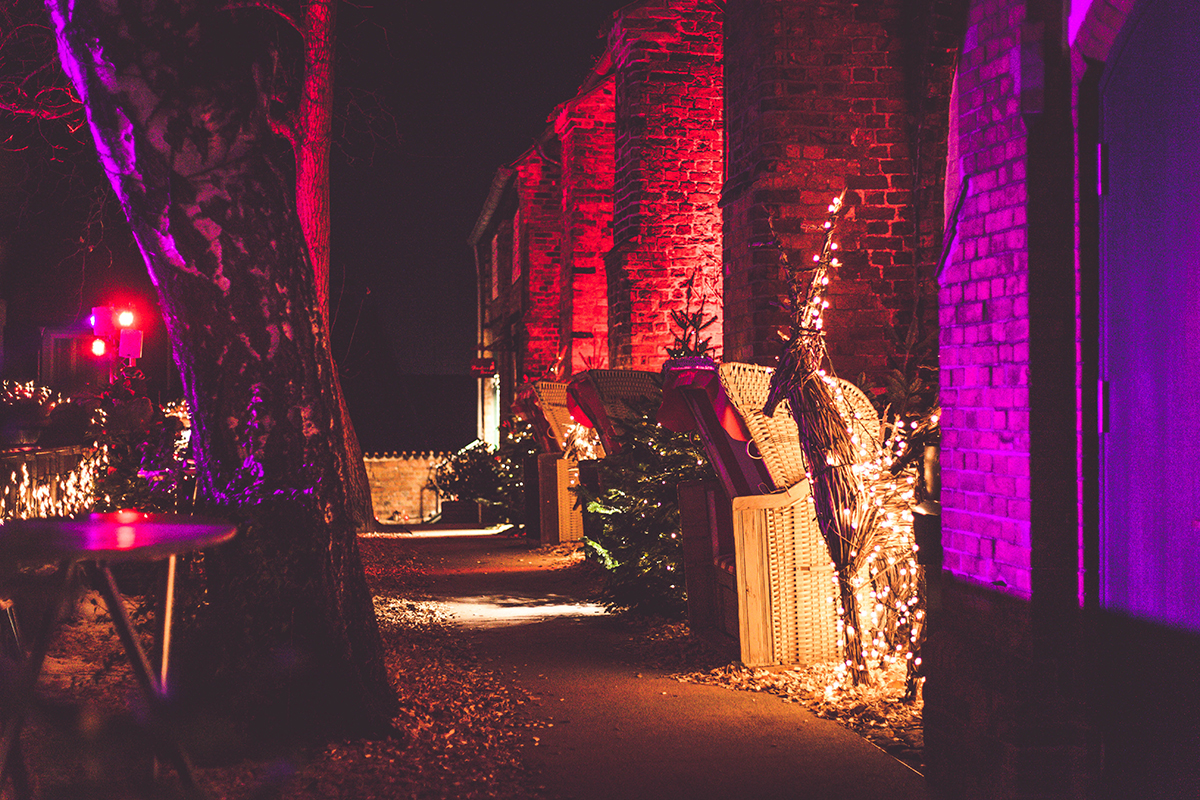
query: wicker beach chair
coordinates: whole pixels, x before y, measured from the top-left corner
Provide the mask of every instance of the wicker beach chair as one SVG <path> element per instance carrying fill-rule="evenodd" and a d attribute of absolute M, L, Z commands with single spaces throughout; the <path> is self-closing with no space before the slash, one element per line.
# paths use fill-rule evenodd
<path fill-rule="evenodd" d="M 615 435 L 622 430 L 622 422 L 638 417 L 639 401 L 647 401 L 655 406 L 660 402 L 662 390 L 662 379 L 660 373 L 634 370 L 592 369 L 578 374 L 572 378 L 567 391 L 581 409 L 595 425 L 606 453 L 615 453 L 619 448 Z"/>
<path fill-rule="evenodd" d="M 745 666 L 759 666 L 827 662 L 838 658 L 835 572 L 819 529 L 807 479 L 780 493 L 733 498 L 732 502 L 735 543 L 740 655 Z"/>
<path fill-rule="evenodd" d="M 770 417 L 763 412 L 773 371 L 770 367 L 741 363 L 726 363 L 719 366 L 721 382 L 728 396 L 743 418 L 757 448 L 777 489 L 785 489 L 807 479 L 807 468 L 799 443 L 799 435 L 787 401 L 782 401 Z M 867 396 L 857 387 L 842 379 L 831 379 L 835 400 L 863 459 L 873 456 L 881 433 L 879 417 Z"/>
<path fill-rule="evenodd" d="M 572 489 L 579 484 L 579 470 L 577 462 L 561 454 L 568 449 L 570 427 L 574 424 L 568 409 L 566 382 L 538 381 L 532 385 L 540 411 L 559 447 L 559 452 L 539 455 L 537 464 L 538 470 L 537 482 L 539 495 L 539 539 L 544 546 L 582 539 L 582 511 L 577 507 Z"/>
<path fill-rule="evenodd" d="M 533 384 L 533 390 L 537 398 L 538 404 L 554 438 L 558 442 L 560 450 L 565 450 L 567 442 L 567 430 L 572 423 L 567 405 L 567 386 L 566 382 L 546 381 L 538 381 Z"/>
<path fill-rule="evenodd" d="M 742 416 L 775 485 L 785 491 L 733 499 L 737 591 L 741 658 L 748 667 L 823 662 L 838 658 L 838 642 L 834 571 L 816 516 L 797 427 L 785 400 L 770 417 L 763 413 L 773 369 L 756 365 L 732 363 L 720 365 L 719 374 L 727 395 Z M 880 433 L 879 418 L 865 393 L 846 381 L 831 379 L 835 400 L 863 459 L 872 456 Z"/>

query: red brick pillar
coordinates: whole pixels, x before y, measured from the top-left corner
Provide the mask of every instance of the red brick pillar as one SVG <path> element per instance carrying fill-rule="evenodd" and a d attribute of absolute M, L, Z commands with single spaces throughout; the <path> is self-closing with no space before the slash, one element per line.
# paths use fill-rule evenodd
<path fill-rule="evenodd" d="M 880 379 L 892 348 L 892 330 L 904 338 L 917 296 L 924 296 L 932 307 L 932 271 L 940 251 L 945 106 L 950 84 L 953 43 L 937 43 L 913 3 L 885 0 L 867 4 L 827 0 L 729 0 L 726 15 L 726 85 L 727 178 L 724 188 L 726 296 L 726 359 L 773 364 L 780 351 L 778 331 L 790 322 L 776 300 L 785 290 L 780 264 L 781 250 L 793 267 L 808 264 L 819 245 L 830 199 L 847 189 L 851 207 L 838 237 L 844 265 L 832 276 L 825 330 L 834 368 L 851 380 L 863 372 Z M 916 140 L 926 142 L 916 161 Z"/>
<path fill-rule="evenodd" d="M 612 247 L 612 206 L 614 171 L 614 82 L 611 76 L 600 78 L 598 73 L 593 85 L 586 84 L 577 96 L 560 107 L 553 118 L 555 131 L 561 143 L 562 159 L 562 217 L 563 231 L 562 254 L 561 335 L 559 348 L 562 355 L 561 378 L 589 368 L 608 367 L 608 316 L 607 283 L 604 256 Z"/>
<path fill-rule="evenodd" d="M 616 71 L 616 171 L 614 193 L 614 249 L 607 255 L 610 363 L 617 368 L 658 369 L 666 357 L 665 348 L 674 341 L 670 311 L 685 309 L 688 283 L 693 283 L 691 310 L 697 310 L 703 298 L 705 315 L 717 315 L 717 322 L 706 331 L 717 349 L 721 344 L 721 224 L 718 200 L 722 177 L 722 3 L 709 0 L 647 0 L 626 8 L 615 21 L 609 37 L 609 48 Z"/>
<path fill-rule="evenodd" d="M 561 272 L 560 252 L 562 221 L 558 165 L 548 160 L 536 148 L 529 151 L 515 163 L 518 205 L 514 221 L 513 274 L 526 273 L 528 289 L 524 321 L 523 376 L 518 376 L 518 381 L 536 379 L 551 373 L 558 357 L 560 337 L 560 314 L 559 303 Z"/>

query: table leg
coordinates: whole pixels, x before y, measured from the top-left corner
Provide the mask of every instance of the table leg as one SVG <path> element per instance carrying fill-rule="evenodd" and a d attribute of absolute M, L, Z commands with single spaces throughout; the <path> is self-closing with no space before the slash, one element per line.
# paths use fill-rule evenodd
<path fill-rule="evenodd" d="M 169 661 L 173 615 L 173 604 L 177 564 L 177 555 L 171 555 L 167 562 L 167 577 L 164 597 L 160 678 L 160 686 L 164 694 L 168 691 Z"/>
<path fill-rule="evenodd" d="M 5 649 L 12 660 L 16 661 L 20 659 L 23 654 L 22 638 L 12 599 L 2 598 L 0 602 L 0 609 L 4 613 L 5 641 Z"/>
<path fill-rule="evenodd" d="M 17 686 L 13 687 L 14 706 L 4 720 L 3 734 L 0 738 L 0 787 L 6 774 L 12 774 L 15 788 L 20 793 L 22 783 L 28 791 L 23 762 L 17 765 L 20 733 L 30 700 L 34 695 L 38 678 L 48 651 L 51 638 L 64 611 L 67 600 L 70 596 L 76 573 L 76 563 L 68 562 L 61 565 L 55 576 L 58 580 L 50 596 L 50 600 L 32 644 L 32 649 L 19 665 Z"/>
<path fill-rule="evenodd" d="M 151 724 L 156 733 L 163 734 L 160 741 L 185 786 L 194 791 L 196 787 L 192 766 L 187 756 L 169 728 L 169 724 L 164 718 L 163 708 L 165 697 L 148 658 L 137 637 L 123 604 L 113 576 L 107 564 L 88 562 L 87 567 L 108 607 L 111 619 L 149 704 Z"/>
<path fill-rule="evenodd" d="M 169 664 L 173 615 L 175 584 L 177 565 L 177 555 L 170 555 L 167 561 L 167 570 L 163 595 L 164 595 L 161 618 L 161 655 L 159 675 L 159 684 L 164 696 L 169 693 Z M 153 776 L 157 781 L 160 765 L 159 760 L 155 758 L 152 765 Z"/>

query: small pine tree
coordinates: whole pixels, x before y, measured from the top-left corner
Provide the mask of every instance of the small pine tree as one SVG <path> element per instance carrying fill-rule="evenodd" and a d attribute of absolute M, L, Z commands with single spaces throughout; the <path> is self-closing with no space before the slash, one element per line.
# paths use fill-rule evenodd
<path fill-rule="evenodd" d="M 497 453 L 496 471 L 499 482 L 499 488 L 494 503 L 498 508 L 502 520 L 521 527 L 527 523 L 525 498 L 526 466 L 532 456 L 538 452 L 533 423 L 513 418 L 505 424 L 501 433 L 501 440 Z"/>
<path fill-rule="evenodd" d="M 686 607 L 677 489 L 681 482 L 716 478 L 696 433 L 675 433 L 655 423 L 655 409 L 650 402 L 632 403 L 637 416 L 623 422 L 624 429 L 616 434 L 621 449 L 601 462 L 602 490 L 596 493 L 584 487 L 577 488 L 585 509 L 585 544 L 587 556 L 604 568 L 606 576 L 601 600 L 611 609 L 626 609 L 646 614 L 683 617 Z"/>
<path fill-rule="evenodd" d="M 494 508 L 503 522 L 521 525 L 525 523 L 524 486 L 524 465 L 529 455 L 536 451 L 536 443 L 531 423 L 512 420 L 505 425 L 500 446 L 494 450 L 482 441 L 477 441 L 453 454 L 435 468 L 434 484 L 441 498 L 479 502 Z"/>

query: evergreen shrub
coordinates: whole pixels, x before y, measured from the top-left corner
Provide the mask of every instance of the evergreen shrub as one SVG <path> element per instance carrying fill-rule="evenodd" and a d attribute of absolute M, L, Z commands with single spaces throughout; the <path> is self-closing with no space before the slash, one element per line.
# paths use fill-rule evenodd
<path fill-rule="evenodd" d="M 453 454 L 435 468 L 434 485 L 441 499 L 472 501 L 492 507 L 501 521 L 520 526 L 525 524 L 524 477 L 525 464 L 531 454 L 536 453 L 536 443 L 531 423 L 513 419 L 506 424 L 501 433 L 501 445 L 495 449 L 481 441 L 476 441 Z"/>
<path fill-rule="evenodd" d="M 603 568 L 605 577 L 601 600 L 612 610 L 629 610 L 642 614 L 681 618 L 687 613 L 677 488 L 684 481 L 716 479 L 697 433 L 674 433 L 655 422 L 656 404 L 645 403 L 635 408 L 636 416 L 624 422 L 624 430 L 616 432 L 621 451 L 607 456 L 600 464 L 600 490 L 580 487 L 576 490 L 585 510 L 585 554 Z"/>

